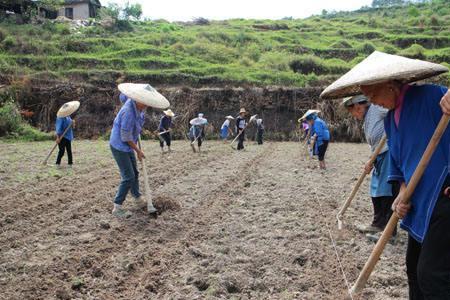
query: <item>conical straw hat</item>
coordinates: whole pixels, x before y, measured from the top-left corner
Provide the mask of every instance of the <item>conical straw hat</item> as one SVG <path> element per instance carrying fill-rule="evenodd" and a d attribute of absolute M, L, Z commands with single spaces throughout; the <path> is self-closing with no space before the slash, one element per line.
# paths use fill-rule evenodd
<path fill-rule="evenodd" d="M 369 101 L 367 97 L 363 95 L 356 95 L 358 96 L 348 97 L 343 99 L 342 103 L 345 107 L 349 107 L 350 106 L 358 103 L 367 102 Z"/>
<path fill-rule="evenodd" d="M 234 117 L 230 115 L 229 115 L 224 118 L 234 120 Z"/>
<path fill-rule="evenodd" d="M 169 108 L 170 104 L 168 100 L 154 89 L 153 87 L 148 84 L 123 83 L 122 83 L 118 85 L 118 89 L 124 94 L 128 97 L 147 106 L 159 109 L 164 109 Z"/>
<path fill-rule="evenodd" d="M 169 109 L 162 112 L 164 113 L 164 114 L 170 117 L 174 117 L 175 115 L 171 109 Z"/>
<path fill-rule="evenodd" d="M 404 83 L 417 81 L 447 72 L 449 69 L 441 65 L 424 61 L 397 56 L 375 51 L 365 59 L 325 89 L 321 94 L 321 98 L 326 99 L 333 99 L 362 94 L 360 87 L 362 85 L 368 85 L 375 84 L 391 80 L 396 80 Z"/>
<path fill-rule="evenodd" d="M 298 119 L 298 122 L 300 122 L 304 120 L 304 119 L 310 115 L 315 113 L 319 113 L 321 111 L 319 110 L 311 109 L 306 112 L 304 114 L 301 118 Z"/>
<path fill-rule="evenodd" d="M 202 118 L 199 117 L 192 119 L 190 122 L 191 125 L 200 126 L 198 125 L 203 125 L 207 124 L 207 120 L 206 118 Z"/>
<path fill-rule="evenodd" d="M 70 101 L 61 106 L 57 113 L 57 117 L 65 117 L 69 116 L 75 112 L 76 111 L 77 111 L 80 105 L 80 102 L 78 101 Z"/>

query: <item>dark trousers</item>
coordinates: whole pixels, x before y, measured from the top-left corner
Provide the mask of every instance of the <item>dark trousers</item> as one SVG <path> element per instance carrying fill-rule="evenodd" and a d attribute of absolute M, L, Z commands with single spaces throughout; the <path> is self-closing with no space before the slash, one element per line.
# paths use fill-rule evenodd
<path fill-rule="evenodd" d="M 399 193 L 400 185 L 396 182 L 392 182 L 392 196 L 372 197 L 372 201 L 374 210 L 374 217 L 372 222 L 372 226 L 374 226 L 384 230 L 384 229 L 393 213 L 392 209 L 392 205 Z M 393 233 L 394 237 L 397 233 L 397 227 Z"/>
<path fill-rule="evenodd" d="M 259 145 L 263 144 L 263 135 L 264 131 L 262 130 L 258 130 L 257 133 L 257 142 Z"/>
<path fill-rule="evenodd" d="M 450 299 L 450 199 L 441 192 L 433 211 L 428 230 L 422 244 L 418 242 L 409 235 L 406 259 L 406 263 L 409 288 L 409 299 L 414 300 L 439 300 Z M 443 187 L 449 186 L 449 177 Z"/>
<path fill-rule="evenodd" d="M 59 151 L 57 157 L 56 164 L 59 165 L 60 165 L 62 157 L 64 156 L 65 150 L 67 150 L 68 162 L 69 166 L 73 164 L 72 152 L 71 145 L 71 141 L 63 137 L 58 145 Z"/>
<path fill-rule="evenodd" d="M 164 147 L 164 142 L 166 143 L 169 148 L 171 145 L 171 137 L 170 132 L 166 132 L 166 133 L 160 135 L 160 137 L 163 139 L 160 139 L 160 146 L 161 148 Z"/>
<path fill-rule="evenodd" d="M 238 141 L 237 150 L 241 150 L 244 149 L 245 132 L 242 132 L 238 138 Z"/>

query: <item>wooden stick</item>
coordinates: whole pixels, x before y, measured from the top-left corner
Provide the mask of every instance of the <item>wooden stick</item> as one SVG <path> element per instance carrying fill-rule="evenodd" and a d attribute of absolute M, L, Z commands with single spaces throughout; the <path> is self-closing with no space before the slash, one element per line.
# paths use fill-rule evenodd
<path fill-rule="evenodd" d="M 402 202 L 406 204 L 409 203 L 411 195 L 412 195 L 424 172 L 427 167 L 429 162 L 447 127 L 450 119 L 449 115 L 443 115 L 430 140 L 426 149 L 407 186 L 402 198 Z M 364 287 L 366 283 L 381 255 L 397 224 L 399 219 L 394 212 L 391 217 L 382 234 L 359 276 L 349 293 L 351 294 L 355 294 L 361 291 Z"/>
<path fill-rule="evenodd" d="M 144 182 L 145 194 L 147 201 L 147 209 L 150 214 L 156 214 L 157 210 L 154 206 L 152 200 L 151 192 L 148 180 L 148 176 L 145 164 L 145 158 L 142 158 L 141 162 L 144 178 Z M 142 149 L 141 144 L 141 138 L 139 135 L 138 142 L 139 149 Z"/>
<path fill-rule="evenodd" d="M 360 176 L 350 195 L 344 203 L 339 211 L 336 216 L 338 223 L 338 229 L 341 230 L 342 228 L 342 222 L 341 218 L 342 218 L 347 209 L 350 205 L 357 192 L 364 181 L 365 178 L 367 174 L 365 170 L 364 170 Z M 377 147 L 370 157 L 369 161 L 372 165 L 374 163 L 377 157 L 381 151 L 384 147 L 386 142 L 386 136 L 384 135 L 380 141 Z"/>
<path fill-rule="evenodd" d="M 43 162 L 43 165 L 46 165 L 48 161 L 49 158 L 57 146 L 59 144 L 55 142 L 55 144 L 52 148 Z M 61 136 L 61 138 L 64 137 L 67 132 L 72 126 L 73 122 L 71 122 L 67 128 L 66 128 Z"/>

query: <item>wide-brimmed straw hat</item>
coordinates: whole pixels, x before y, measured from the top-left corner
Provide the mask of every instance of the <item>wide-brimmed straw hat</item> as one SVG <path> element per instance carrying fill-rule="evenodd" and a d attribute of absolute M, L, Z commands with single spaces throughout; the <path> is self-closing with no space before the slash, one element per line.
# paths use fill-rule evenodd
<path fill-rule="evenodd" d="M 367 102 L 369 101 L 367 97 L 363 95 L 356 95 L 358 96 L 348 97 L 344 98 L 342 102 L 342 104 L 346 107 L 348 107 L 355 104 Z"/>
<path fill-rule="evenodd" d="M 229 115 L 224 118 L 234 120 L 234 117 L 230 115 Z"/>
<path fill-rule="evenodd" d="M 162 112 L 165 114 L 165 115 L 170 117 L 174 117 L 175 115 L 171 109 L 169 109 Z"/>
<path fill-rule="evenodd" d="M 154 108 L 161 109 L 167 109 L 170 105 L 169 101 L 152 87 L 151 85 L 147 84 L 126 83 L 118 84 L 118 89 L 129 98 L 135 101 Z"/>
<path fill-rule="evenodd" d="M 312 109 L 308 109 L 310 110 L 306 111 L 302 117 L 298 119 L 298 122 L 300 122 L 304 120 L 309 116 L 313 114 L 316 114 L 320 112 L 320 110 Z"/>
<path fill-rule="evenodd" d="M 78 101 L 70 101 L 61 106 L 57 113 L 57 117 L 65 117 L 69 116 L 75 112 L 76 111 L 77 111 L 80 105 L 80 102 Z"/>
<path fill-rule="evenodd" d="M 447 67 L 437 64 L 419 60 L 407 58 L 401 56 L 393 55 L 375 51 L 365 59 L 325 89 L 321 94 L 321 98 L 326 99 L 333 99 L 346 97 L 355 95 L 362 94 L 360 87 L 362 85 L 370 85 L 393 80 L 399 81 L 405 83 L 417 81 L 437 75 L 448 71 Z"/>
<path fill-rule="evenodd" d="M 241 108 L 239 112 L 239 114 L 244 113 L 246 114 L 247 113 L 245 109 L 246 108 Z"/>
<path fill-rule="evenodd" d="M 199 117 L 195 118 L 191 120 L 190 119 L 190 124 L 193 125 L 197 126 L 202 125 L 208 124 L 207 123 L 207 119 L 202 117 Z"/>

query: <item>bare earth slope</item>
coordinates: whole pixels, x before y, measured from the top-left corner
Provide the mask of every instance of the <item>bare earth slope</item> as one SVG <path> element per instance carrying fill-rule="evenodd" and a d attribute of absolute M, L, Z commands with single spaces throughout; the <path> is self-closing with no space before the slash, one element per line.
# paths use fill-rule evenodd
<path fill-rule="evenodd" d="M 369 153 L 365 144 L 331 144 L 328 153 L 329 170 L 322 172 L 315 168 L 318 162 L 306 159 L 299 143 L 268 143 L 261 146 L 250 144 L 244 152 L 238 152 L 219 142 L 207 141 L 201 155 L 193 154 L 186 142 L 176 140 L 173 154 L 160 156 L 157 142 L 144 142 L 155 203 L 164 210 L 157 219 L 151 219 L 141 211 L 135 211 L 131 198 L 125 204 L 134 211 L 134 216 L 126 220 L 117 220 L 109 214 L 120 177 L 106 142 L 88 141 L 74 141 L 75 165 L 73 169 L 46 167 L 40 165 L 51 143 L 0 144 L 0 299 L 317 299 L 341 299 L 346 289 L 325 224 L 330 224 L 348 280 L 354 281 L 373 247 L 353 226 L 355 222 L 369 222 L 371 213 L 370 199 L 367 194 L 367 180 L 347 213 L 345 230 L 338 233 L 334 215 L 354 184 Z M 388 246 L 360 299 L 407 299 L 406 277 L 403 269 L 406 234 L 401 231 L 396 243 Z"/>

